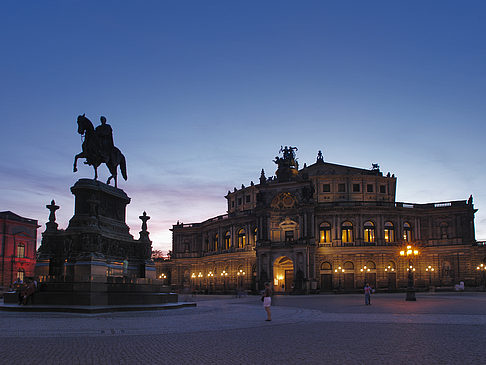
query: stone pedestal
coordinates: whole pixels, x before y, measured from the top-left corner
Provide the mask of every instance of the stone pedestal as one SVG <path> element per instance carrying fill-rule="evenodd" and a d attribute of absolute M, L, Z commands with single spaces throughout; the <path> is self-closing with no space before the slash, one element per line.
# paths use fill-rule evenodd
<path fill-rule="evenodd" d="M 58 207 L 52 203 L 48 207 L 51 211 L 50 221 L 43 235 L 36 268 L 36 274 L 41 282 L 42 294 L 37 296 L 39 301 L 48 303 L 91 305 L 119 304 L 148 301 L 166 300 L 154 294 L 160 293 L 160 285 L 156 285 L 155 265 L 151 259 L 151 243 L 146 223 L 149 218 L 144 212 L 142 229 L 139 240 L 133 238 L 126 223 L 126 207 L 131 200 L 124 191 L 94 180 L 81 179 L 70 189 L 75 196 L 75 206 L 74 213 L 66 230 L 59 230 L 51 213 Z M 129 295 L 131 291 L 138 294 Z"/>
<path fill-rule="evenodd" d="M 94 180 L 86 179 L 81 179 L 71 188 L 71 192 L 75 195 L 75 206 L 74 215 L 71 219 L 68 226 L 67 231 L 72 232 L 88 232 L 101 233 L 105 236 L 108 236 L 122 240 L 133 240 L 133 238 L 129 233 L 129 228 L 125 222 L 126 218 L 126 206 L 130 203 L 130 199 L 124 191 Z"/>

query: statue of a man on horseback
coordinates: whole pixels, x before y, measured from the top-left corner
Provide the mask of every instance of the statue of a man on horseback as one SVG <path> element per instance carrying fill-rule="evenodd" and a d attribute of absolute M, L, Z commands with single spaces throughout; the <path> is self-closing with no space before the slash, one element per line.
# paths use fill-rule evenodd
<path fill-rule="evenodd" d="M 112 129 L 110 125 L 106 123 L 106 118 L 103 116 L 101 116 L 100 119 L 101 124 L 95 128 L 95 133 L 98 138 L 100 145 L 100 152 L 103 159 L 108 160 L 113 149 L 115 148 L 113 140 L 113 134 Z"/>
<path fill-rule="evenodd" d="M 95 128 L 89 119 L 84 114 L 77 117 L 78 133 L 85 137 L 82 146 L 82 152 L 76 155 L 74 161 L 73 171 L 77 172 L 77 158 L 86 158 L 86 164 L 93 166 L 95 173 L 94 179 L 97 180 L 97 169 L 100 164 L 105 163 L 111 174 L 107 181 L 108 185 L 113 178 L 115 183 L 115 187 L 117 187 L 117 167 L 119 166 L 124 179 L 127 180 L 126 161 L 124 156 L 117 147 L 114 146 L 112 129 L 110 125 L 106 123 L 106 117 L 100 117 L 101 124 Z"/>

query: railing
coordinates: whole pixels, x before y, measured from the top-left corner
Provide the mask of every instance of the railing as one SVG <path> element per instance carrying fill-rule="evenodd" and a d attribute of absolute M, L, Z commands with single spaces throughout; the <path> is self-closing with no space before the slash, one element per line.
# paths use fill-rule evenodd
<path fill-rule="evenodd" d="M 466 200 L 461 200 L 459 201 L 455 201 L 432 203 L 427 203 L 423 204 L 419 203 L 399 202 L 372 201 L 345 201 L 323 202 L 319 202 L 319 207 L 345 207 L 368 206 L 372 206 L 394 208 L 405 208 L 424 209 L 437 208 L 460 207 L 464 207 L 468 205 Z"/>
<path fill-rule="evenodd" d="M 225 215 L 220 215 L 216 217 L 210 218 L 205 221 L 198 223 L 192 223 L 184 224 L 186 223 L 181 223 L 174 225 L 174 227 L 181 228 L 192 228 L 201 226 L 207 223 L 216 222 L 222 220 L 228 219 L 229 218 L 228 214 L 223 214 Z"/>
<path fill-rule="evenodd" d="M 206 256 L 217 255 L 226 253 L 241 252 L 249 251 L 253 251 L 254 247 L 255 246 L 250 245 L 246 245 L 246 246 L 242 248 L 240 247 L 233 247 L 229 249 L 224 250 L 212 251 L 208 251 L 202 252 L 202 256 Z"/>

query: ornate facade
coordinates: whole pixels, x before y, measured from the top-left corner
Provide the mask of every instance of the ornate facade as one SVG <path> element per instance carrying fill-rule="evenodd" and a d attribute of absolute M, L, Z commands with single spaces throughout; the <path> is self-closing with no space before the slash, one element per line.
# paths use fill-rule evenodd
<path fill-rule="evenodd" d="M 0 212 L 0 226 L 1 248 L 0 254 L 1 264 L 1 270 L 0 285 L 7 289 L 17 279 L 25 280 L 25 278 L 34 276 L 34 271 L 36 260 L 36 248 L 38 221 L 22 217 L 10 211 Z"/>
<path fill-rule="evenodd" d="M 476 267 L 485 261 L 486 247 L 475 240 L 473 199 L 423 204 L 396 202 L 396 177 L 390 174 L 384 175 L 376 164 L 369 170 L 325 162 L 320 151 L 314 164 L 299 169 L 295 154 L 296 148 L 285 147 L 274 161 L 278 166 L 275 177 L 266 178 L 263 169 L 258 183 L 227 193 L 227 214 L 212 218 L 200 223 L 184 224 L 179 222 L 173 226 L 173 247 L 171 260 L 158 264 L 158 276 L 165 276 L 173 287 L 212 292 L 261 289 L 264 281 L 272 281 L 276 291 L 305 293 L 322 291 L 351 290 L 362 288 L 366 282 L 379 289 L 396 290 L 407 286 L 408 270 L 413 270 L 416 287 L 439 286 L 444 287 L 464 282 L 466 286 L 480 286 L 483 272 Z M 419 255 L 412 260 L 401 258 L 400 251 L 408 245 L 418 250 Z"/>

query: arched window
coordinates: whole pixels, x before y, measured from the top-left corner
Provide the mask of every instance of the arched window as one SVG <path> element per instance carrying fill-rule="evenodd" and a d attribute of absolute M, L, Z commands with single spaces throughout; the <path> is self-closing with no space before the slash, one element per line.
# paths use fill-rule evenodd
<path fill-rule="evenodd" d="M 226 231 L 224 238 L 224 247 L 225 249 L 229 249 L 231 246 L 231 236 L 230 231 Z"/>
<path fill-rule="evenodd" d="M 239 248 L 243 248 L 246 244 L 246 233 L 244 229 L 240 229 L 238 232 L 238 246 Z"/>
<path fill-rule="evenodd" d="M 320 224 L 319 238 L 319 243 L 322 244 L 331 243 L 331 226 L 328 222 L 324 222 Z"/>
<path fill-rule="evenodd" d="M 394 227 L 392 222 L 385 222 L 384 235 L 385 242 L 388 243 L 395 242 Z"/>
<path fill-rule="evenodd" d="M 321 265 L 321 268 L 319 269 L 324 270 L 332 270 L 332 266 L 331 263 L 327 262 L 323 262 Z"/>
<path fill-rule="evenodd" d="M 407 222 L 405 222 L 403 226 L 403 240 L 406 242 L 411 242 L 412 240 L 412 234 L 411 225 Z"/>
<path fill-rule="evenodd" d="M 23 243 L 19 243 L 17 246 L 17 257 L 20 258 L 25 258 L 25 245 Z"/>
<path fill-rule="evenodd" d="M 345 243 L 349 243 L 353 242 L 353 226 L 351 222 L 344 222 L 342 225 L 342 230 L 341 228 L 342 236 L 342 242 Z"/>
<path fill-rule="evenodd" d="M 366 221 L 364 225 L 364 241 L 368 243 L 374 243 L 375 241 L 375 228 L 373 222 L 369 221 Z"/>
<path fill-rule="evenodd" d="M 366 267 L 370 269 L 371 270 L 376 270 L 376 266 L 375 262 L 371 261 L 369 261 L 366 263 Z"/>
<path fill-rule="evenodd" d="M 348 261 L 344 263 L 343 268 L 347 271 L 354 271 L 354 264 L 350 261 Z"/>
<path fill-rule="evenodd" d="M 215 234 L 213 237 L 213 251 L 218 251 L 218 242 L 219 238 L 218 234 Z"/>

